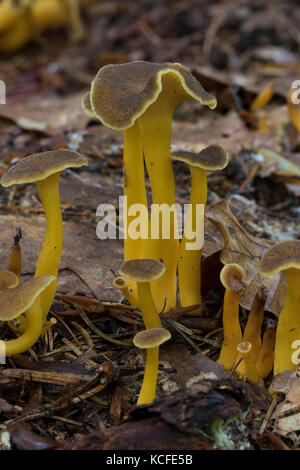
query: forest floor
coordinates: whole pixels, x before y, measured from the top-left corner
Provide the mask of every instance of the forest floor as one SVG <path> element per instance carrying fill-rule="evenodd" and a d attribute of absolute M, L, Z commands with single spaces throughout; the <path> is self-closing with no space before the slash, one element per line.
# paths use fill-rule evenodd
<path fill-rule="evenodd" d="M 204 427 L 212 418 L 206 414 L 208 406 L 212 415 L 225 418 L 247 409 L 246 417 L 226 431 L 234 449 L 294 449 L 300 447 L 300 412 L 280 419 L 282 411 L 296 408 L 300 401 L 300 379 L 295 371 L 274 380 L 273 375 L 256 385 L 235 380 L 216 362 L 222 343 L 222 305 L 224 290 L 218 279 L 222 265 L 231 262 L 248 265 L 254 278 L 263 252 L 277 241 L 300 239 L 300 184 L 295 184 L 300 177 L 300 106 L 291 105 L 287 98 L 293 82 L 300 79 L 299 38 L 300 7 L 292 0 L 267 2 L 251 1 L 208 2 L 191 0 L 134 2 L 104 0 L 85 8 L 83 17 L 88 35 L 79 45 L 68 44 L 66 31 L 59 29 L 50 32 L 13 56 L 0 56 L 0 77 L 7 85 L 7 105 L 0 105 L 0 177 L 10 165 L 31 154 L 57 148 L 70 148 L 87 156 L 90 165 L 77 170 L 68 170 L 61 177 L 61 197 L 64 225 L 64 245 L 59 274 L 57 295 L 49 314 L 58 321 L 47 336 L 26 353 L 8 358 L 0 370 L 0 447 L 28 449 L 175 449 L 206 449 L 225 446 L 208 436 L 190 431 L 202 421 Z M 132 345 L 132 337 L 143 326 L 139 311 L 129 306 L 112 284 L 123 259 L 123 240 L 99 240 L 96 235 L 97 207 L 104 202 L 118 206 L 122 190 L 122 133 L 107 128 L 86 116 L 81 108 L 81 99 L 99 68 L 110 63 L 128 62 L 135 60 L 183 63 L 206 89 L 217 97 L 218 105 L 213 112 L 189 101 L 175 111 L 171 147 L 197 151 L 204 145 L 217 144 L 225 147 L 231 158 L 226 169 L 208 174 L 208 200 L 202 268 L 202 291 L 205 307 L 202 317 L 188 316 L 182 309 L 162 313 L 163 324 L 172 332 L 172 339 L 161 348 L 157 401 L 151 406 L 135 408 L 144 368 L 143 354 Z M 45 221 L 35 185 L 26 185 L 0 190 L 0 270 L 6 270 L 11 247 L 18 227 L 22 230 L 22 280 L 32 278 L 43 238 Z M 284 294 L 281 282 L 266 286 L 261 279 L 257 284 L 268 288 L 264 326 L 269 319 L 276 320 L 282 307 Z M 183 163 L 174 165 L 177 203 L 188 203 L 190 176 Z M 241 322 L 244 326 L 258 285 L 241 297 Z M 272 98 L 256 112 L 250 109 L 254 100 L 265 88 L 272 88 Z M 14 337 L 4 323 L 0 328 L 0 339 Z M 230 235 L 234 231 L 236 240 L 224 239 L 217 225 Z M 271 383 L 277 394 L 272 398 L 267 391 Z M 11 445 L 3 437 L 6 430 L 11 433 Z M 299 121 L 291 119 L 291 107 L 299 117 Z M 183 403 L 190 408 L 187 416 L 183 410 Z"/>

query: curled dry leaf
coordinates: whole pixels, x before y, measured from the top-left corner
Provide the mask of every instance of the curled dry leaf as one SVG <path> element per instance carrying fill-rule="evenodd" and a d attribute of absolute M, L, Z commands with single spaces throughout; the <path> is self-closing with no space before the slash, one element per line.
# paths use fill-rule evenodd
<path fill-rule="evenodd" d="M 273 242 L 263 239 L 258 238 L 248 233 L 240 224 L 232 212 L 227 202 L 223 200 L 209 207 L 207 214 L 209 219 L 220 231 L 224 239 L 224 247 L 221 251 L 220 259 L 223 264 L 236 263 L 243 267 L 245 271 L 248 288 L 240 295 L 240 303 L 243 308 L 250 309 L 258 288 L 264 288 L 268 294 L 265 310 L 271 311 L 278 316 L 281 310 L 283 305 L 285 285 L 281 276 L 277 275 L 271 278 L 261 276 L 258 272 L 261 258 L 264 252 L 274 244 Z"/>
<path fill-rule="evenodd" d="M 293 432 L 300 431 L 300 377 L 298 371 L 284 371 L 274 377 L 271 387 L 277 394 L 285 395 L 285 399 L 278 404 L 271 418 L 275 419 L 274 426 L 276 433 L 283 435 L 286 435 Z"/>

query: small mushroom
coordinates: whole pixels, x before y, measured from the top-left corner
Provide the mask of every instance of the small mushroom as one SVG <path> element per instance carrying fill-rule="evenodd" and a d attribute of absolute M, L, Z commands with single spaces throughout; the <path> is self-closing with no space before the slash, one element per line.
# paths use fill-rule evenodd
<path fill-rule="evenodd" d="M 17 287 L 19 282 L 18 278 L 13 272 L 7 271 L 0 271 L 0 292 L 3 290 Z"/>
<path fill-rule="evenodd" d="M 228 163 L 228 154 L 221 146 L 214 145 L 205 148 L 198 153 L 183 151 L 172 152 L 170 157 L 174 160 L 183 162 L 188 165 L 191 173 L 190 208 L 187 218 L 195 224 L 196 218 L 196 205 L 201 204 L 206 205 L 207 199 L 207 171 L 220 170 L 224 169 Z M 188 240 L 184 231 L 182 238 L 179 251 L 178 264 L 179 289 L 181 306 L 185 307 L 202 303 L 201 294 L 201 261 L 202 249 L 194 250 L 188 249 L 188 243 L 193 243 L 193 240 Z M 190 313 L 194 314 L 201 313 L 201 308 Z M 194 231 L 197 228 L 193 227 Z"/>
<path fill-rule="evenodd" d="M 14 273 L 18 278 L 20 284 L 21 275 L 22 263 L 22 257 L 20 245 L 19 243 L 22 237 L 22 233 L 20 228 L 19 228 L 15 237 L 13 246 L 11 247 L 9 260 L 8 265 L 8 269 L 9 271 Z"/>
<path fill-rule="evenodd" d="M 237 350 L 238 354 L 244 359 L 246 367 L 246 375 L 248 379 L 254 383 L 257 383 L 259 380 L 259 378 L 256 365 L 251 355 L 252 345 L 250 342 L 243 342 L 239 344 L 238 343 Z"/>
<path fill-rule="evenodd" d="M 16 339 L 4 341 L 6 355 L 10 355 L 22 353 L 31 347 L 38 339 L 41 334 L 43 324 L 43 320 L 41 316 L 41 312 L 38 299 L 41 294 L 49 285 L 55 281 L 55 277 L 51 275 L 48 276 L 38 277 L 32 280 L 28 281 L 17 287 L 7 289 L 0 291 L 0 303 L 1 307 L 0 316 L 0 321 L 9 321 L 14 319 L 25 312 L 27 327 L 24 333 Z"/>
<path fill-rule="evenodd" d="M 62 149 L 32 155 L 21 160 L 7 171 L 3 176 L 1 180 L 2 186 L 7 187 L 16 184 L 36 183 L 44 209 L 47 223 L 46 232 L 36 269 L 35 276 L 40 277 L 46 275 L 52 275 L 57 278 L 59 262 L 61 257 L 63 233 L 62 218 L 60 205 L 59 186 L 59 179 L 63 170 L 73 167 L 80 167 L 88 164 L 86 158 L 74 151 Z M 55 295 L 57 283 L 57 279 L 45 290 L 41 296 L 41 305 L 43 316 L 45 321 Z"/>
<path fill-rule="evenodd" d="M 139 303 L 138 304 L 141 310 L 145 326 L 147 329 L 154 328 L 161 328 L 161 321 L 153 300 L 150 283 L 155 280 L 160 278 L 165 271 L 165 266 L 159 261 L 152 259 L 133 259 L 122 264 L 119 270 L 120 274 L 125 278 L 137 282 L 138 299 Z"/>
<path fill-rule="evenodd" d="M 245 276 L 244 270 L 240 265 L 232 263 L 224 266 L 220 274 L 221 281 L 226 290 L 225 290 L 223 310 L 223 323 L 224 339 L 218 362 L 224 366 L 225 370 L 230 370 L 236 365 L 237 347 L 242 341 L 242 333 L 239 320 L 239 300 L 240 294 L 247 286 L 244 280 Z"/>
<path fill-rule="evenodd" d="M 260 269 L 261 275 L 271 276 L 283 272 L 286 279 L 287 285 L 284 305 L 279 317 L 276 334 L 274 362 L 274 374 L 276 375 L 287 370 L 296 370 L 297 364 L 293 363 L 292 358 L 293 351 L 292 346 L 293 342 L 300 339 L 300 244 L 300 240 L 286 241 L 276 245 L 265 252 L 262 258 Z"/>
<path fill-rule="evenodd" d="M 144 376 L 142 385 L 137 403 L 137 405 L 141 405 L 150 403 L 155 399 L 159 360 L 159 346 L 170 339 L 171 335 L 169 331 L 163 328 L 152 328 L 140 332 L 135 335 L 133 342 L 135 346 L 141 349 L 146 349 L 147 353 Z"/>
<path fill-rule="evenodd" d="M 259 290 L 256 295 L 252 304 L 251 309 L 248 316 L 246 325 L 243 334 L 243 342 L 248 342 L 252 344 L 251 356 L 257 361 L 259 356 L 262 345 L 261 342 L 261 330 L 263 321 L 264 313 L 264 309 L 266 301 L 266 297 L 264 294 L 263 290 Z M 245 374 L 245 363 L 243 360 L 239 365 L 237 369 L 241 374 Z"/>
<path fill-rule="evenodd" d="M 50 27 L 56 26 L 57 27 L 66 24 L 66 18 L 68 17 L 66 7 L 63 1 L 59 0 L 36 0 L 30 4 L 30 10 L 31 16 L 35 30 L 40 33 L 44 31 Z"/>
<path fill-rule="evenodd" d="M 116 277 L 113 282 L 113 287 L 114 287 L 120 290 L 128 302 L 132 305 L 135 303 L 135 300 L 132 294 L 126 284 L 126 280 L 122 277 Z"/>
<path fill-rule="evenodd" d="M 134 203 L 140 203 L 147 207 L 147 202 L 145 189 L 143 153 L 152 191 L 152 203 L 157 205 L 166 204 L 171 209 L 175 203 L 175 185 L 170 153 L 172 115 L 176 105 L 185 100 L 194 100 L 213 109 L 217 104 L 214 96 L 206 92 L 201 85 L 186 68 L 177 63 L 149 63 L 142 60 L 130 63 L 104 66 L 98 72 L 91 85 L 91 105 L 94 112 L 103 124 L 114 129 L 124 130 L 124 183 L 125 193 L 128 197 L 128 208 Z M 136 258 L 154 258 L 164 263 L 166 271 L 160 282 L 153 284 L 153 296 L 157 308 L 160 312 L 165 305 L 166 310 L 176 307 L 176 278 L 178 247 L 177 220 L 173 215 L 170 225 L 170 239 L 162 239 L 162 229 L 157 239 L 140 240 L 140 246 L 133 240 L 124 240 L 125 260 Z"/>

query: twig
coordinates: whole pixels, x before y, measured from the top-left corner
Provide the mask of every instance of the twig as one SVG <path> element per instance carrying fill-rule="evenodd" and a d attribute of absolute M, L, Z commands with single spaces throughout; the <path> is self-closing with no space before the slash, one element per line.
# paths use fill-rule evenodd
<path fill-rule="evenodd" d="M 76 309 L 84 321 L 95 334 L 103 339 L 108 342 L 119 345 L 119 346 L 131 348 L 132 346 L 133 345 L 112 338 L 104 333 L 93 324 L 89 319 L 86 314 L 80 306 L 76 305 L 75 304 Z"/>

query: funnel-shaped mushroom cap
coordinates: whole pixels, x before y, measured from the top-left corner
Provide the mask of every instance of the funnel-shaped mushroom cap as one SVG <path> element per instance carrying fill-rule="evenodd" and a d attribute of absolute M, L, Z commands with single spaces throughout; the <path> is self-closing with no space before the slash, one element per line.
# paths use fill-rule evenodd
<path fill-rule="evenodd" d="M 0 271 L 0 291 L 6 289 L 17 287 L 19 282 L 18 278 L 13 272 L 7 271 Z"/>
<path fill-rule="evenodd" d="M 174 160 L 181 161 L 185 163 L 190 166 L 197 167 L 206 170 L 222 170 L 227 166 L 228 162 L 228 155 L 226 151 L 221 147 L 217 145 L 212 145 L 205 148 L 198 153 L 191 152 L 187 151 L 176 151 L 171 153 L 171 158 Z"/>
<path fill-rule="evenodd" d="M 9 321 L 15 318 L 30 308 L 38 297 L 56 278 L 50 275 L 36 278 L 32 280 L 28 281 L 17 287 L 1 291 L 0 292 L 0 321 Z"/>
<path fill-rule="evenodd" d="M 96 117 L 91 106 L 90 96 L 90 92 L 87 92 L 83 95 L 82 100 L 82 107 L 86 114 L 91 117 Z"/>
<path fill-rule="evenodd" d="M 154 259 L 132 259 L 122 264 L 119 270 L 120 274 L 126 278 L 138 282 L 149 282 L 157 279 L 163 275 L 165 271 L 165 267 L 163 263 Z"/>
<path fill-rule="evenodd" d="M 191 73 L 179 63 L 150 63 L 143 61 L 134 62 L 116 65 L 108 65 L 101 68 L 92 83 L 91 90 L 91 103 L 93 111 L 103 124 L 113 129 L 122 130 L 126 129 L 132 126 L 137 118 L 141 116 L 147 109 L 152 104 L 156 101 L 162 90 L 162 80 L 164 76 L 170 74 L 177 79 L 176 84 L 170 91 L 171 95 L 177 93 L 178 98 L 178 102 L 185 100 L 194 100 L 213 109 L 216 105 L 216 98 L 211 94 L 205 91 L 201 85 Z"/>
<path fill-rule="evenodd" d="M 246 354 L 250 352 L 252 348 L 252 344 L 249 342 L 241 342 L 237 347 L 238 352 L 240 352 L 242 354 Z"/>
<path fill-rule="evenodd" d="M 247 284 L 244 280 L 245 276 L 245 272 L 243 268 L 237 264 L 233 263 L 225 265 L 221 271 L 220 275 L 220 279 L 222 283 L 225 288 L 234 291 L 239 291 L 247 288 Z"/>
<path fill-rule="evenodd" d="M 133 340 L 135 346 L 141 349 L 147 349 L 157 347 L 167 341 L 171 338 L 171 333 L 167 330 L 163 328 L 152 328 L 150 329 L 144 330 L 136 334 Z"/>
<path fill-rule="evenodd" d="M 300 269 L 300 240 L 296 240 L 292 241 L 287 241 L 280 243 L 269 249 L 263 255 L 261 263 L 260 270 L 263 275 L 272 276 L 282 271 L 287 269 L 292 268 Z"/>
<path fill-rule="evenodd" d="M 31 155 L 21 160 L 7 171 L 2 178 L 1 181 L 2 186 L 7 187 L 16 184 L 24 184 L 34 182 L 41 181 L 54 174 L 71 167 L 79 167 L 89 164 L 85 157 L 74 151 L 66 149 L 59 149 L 57 150 L 49 151 Z"/>

